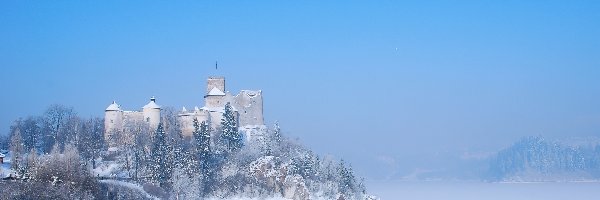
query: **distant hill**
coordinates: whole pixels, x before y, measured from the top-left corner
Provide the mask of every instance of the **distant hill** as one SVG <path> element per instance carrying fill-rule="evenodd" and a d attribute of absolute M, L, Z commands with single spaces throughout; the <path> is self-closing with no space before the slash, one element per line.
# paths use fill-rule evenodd
<path fill-rule="evenodd" d="M 600 140 L 592 138 L 585 139 L 579 138 L 567 139 L 559 141 L 549 141 L 541 137 L 525 137 L 520 140 L 509 147 L 498 152 L 497 155 L 490 159 L 489 170 L 486 179 L 497 181 L 573 181 L 596 180 L 600 180 Z"/>

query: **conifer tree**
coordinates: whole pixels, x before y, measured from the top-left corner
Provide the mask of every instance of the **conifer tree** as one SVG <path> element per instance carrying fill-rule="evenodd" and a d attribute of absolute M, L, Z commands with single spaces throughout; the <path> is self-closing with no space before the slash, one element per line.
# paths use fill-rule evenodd
<path fill-rule="evenodd" d="M 274 139 L 278 146 L 281 142 L 282 137 L 281 134 L 281 129 L 279 125 L 279 122 L 276 121 L 274 125 L 274 130 L 273 135 Z"/>
<path fill-rule="evenodd" d="M 195 118 L 193 122 L 194 124 L 194 130 L 193 134 L 195 142 L 197 157 L 200 164 L 201 180 L 203 190 L 201 191 L 205 194 L 210 192 L 210 188 L 211 182 L 213 178 L 213 169 L 211 168 L 213 160 L 212 158 L 212 154 L 210 146 L 210 129 L 206 121 L 203 121 L 199 124 L 197 119 Z"/>
<path fill-rule="evenodd" d="M 199 151 L 199 157 L 202 164 L 201 166 L 202 170 L 204 170 L 208 169 L 211 154 L 210 141 L 210 132 L 209 127 L 205 121 L 203 121 L 200 125 L 199 137 L 196 139 L 197 143 L 197 147 Z"/>
<path fill-rule="evenodd" d="M 166 187 L 169 179 L 170 179 L 169 168 L 171 164 L 169 161 L 169 147 L 167 143 L 166 133 L 163 128 L 162 124 L 159 124 L 154 137 L 153 145 L 151 154 L 150 158 L 153 164 L 151 167 L 151 177 L 154 182 L 159 183 L 160 187 Z"/>
<path fill-rule="evenodd" d="M 223 137 L 226 143 L 227 149 L 230 153 L 238 150 L 242 147 L 242 140 L 240 132 L 238 130 L 236 119 L 234 115 L 234 112 L 229 102 L 225 106 L 223 116 L 221 120 L 222 133 L 222 137 Z"/>
<path fill-rule="evenodd" d="M 352 170 L 350 166 L 350 168 L 346 168 L 344 160 L 341 160 L 338 168 L 339 182 L 339 191 L 343 194 L 349 194 L 352 192 L 356 191 L 355 187 L 356 185 L 356 181 Z"/>

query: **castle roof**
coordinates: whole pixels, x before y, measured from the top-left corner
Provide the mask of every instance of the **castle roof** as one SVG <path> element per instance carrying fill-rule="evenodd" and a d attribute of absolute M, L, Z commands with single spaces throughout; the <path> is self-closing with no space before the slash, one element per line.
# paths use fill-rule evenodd
<path fill-rule="evenodd" d="M 161 107 L 157 104 L 155 102 L 155 98 L 153 97 L 151 97 L 150 102 L 142 108 L 144 109 L 148 108 L 153 109 L 160 109 Z"/>
<path fill-rule="evenodd" d="M 208 94 L 208 95 L 221 96 L 227 95 L 225 93 L 216 87 L 214 87 Z"/>
<path fill-rule="evenodd" d="M 109 105 L 106 109 L 106 111 L 119 111 L 121 110 L 119 105 L 115 103 L 117 102 L 113 101 L 113 103 Z"/>

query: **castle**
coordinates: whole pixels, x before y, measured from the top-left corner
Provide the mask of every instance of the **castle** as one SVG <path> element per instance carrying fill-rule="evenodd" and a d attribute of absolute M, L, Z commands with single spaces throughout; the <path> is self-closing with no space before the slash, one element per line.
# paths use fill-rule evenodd
<path fill-rule="evenodd" d="M 191 137 L 194 130 L 193 121 L 195 117 L 199 122 L 206 121 L 214 130 L 219 127 L 226 103 L 230 103 L 239 126 L 248 129 L 252 129 L 258 127 L 264 127 L 262 91 L 242 90 L 239 94 L 233 95 L 225 89 L 225 77 L 208 77 L 206 91 L 204 97 L 205 105 L 199 109 L 197 106 L 192 111 L 188 111 L 184 106 L 177 117 L 184 137 Z M 156 130 L 157 126 L 161 121 L 161 107 L 156 103 L 156 99 L 152 96 L 149 103 L 142 107 L 142 111 L 124 111 L 115 101 L 106 108 L 104 121 L 105 125 L 105 132 L 104 136 L 107 141 L 113 133 L 123 131 L 129 126 L 140 123 L 145 124 L 152 130 Z"/>

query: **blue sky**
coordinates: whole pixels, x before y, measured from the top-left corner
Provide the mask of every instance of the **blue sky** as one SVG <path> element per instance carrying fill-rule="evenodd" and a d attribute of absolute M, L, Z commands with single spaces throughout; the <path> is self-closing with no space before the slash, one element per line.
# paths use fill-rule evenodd
<path fill-rule="evenodd" d="M 228 91 L 236 92 L 242 89 L 263 89 L 265 98 L 265 115 L 268 123 L 278 120 L 287 134 L 298 138 L 319 153 L 349 159 L 361 175 L 381 178 L 393 173 L 406 174 L 417 168 L 426 168 L 436 156 L 495 151 L 526 135 L 542 135 L 553 138 L 600 136 L 600 3 L 593 1 L 430 1 L 174 1 L 2 1 L 0 5 L 0 105 L 4 106 L 0 119 L 0 132 L 6 133 L 12 120 L 41 113 L 49 104 L 56 103 L 72 106 L 83 116 L 102 116 L 104 108 L 114 99 L 127 109 L 141 108 L 153 94 L 158 97 L 158 104 L 176 107 L 202 105 L 206 76 L 226 75 Z M 382 169 L 380 174 L 368 174 L 373 169 Z M 214 71 L 214 64 L 218 59 L 220 70 Z"/>

